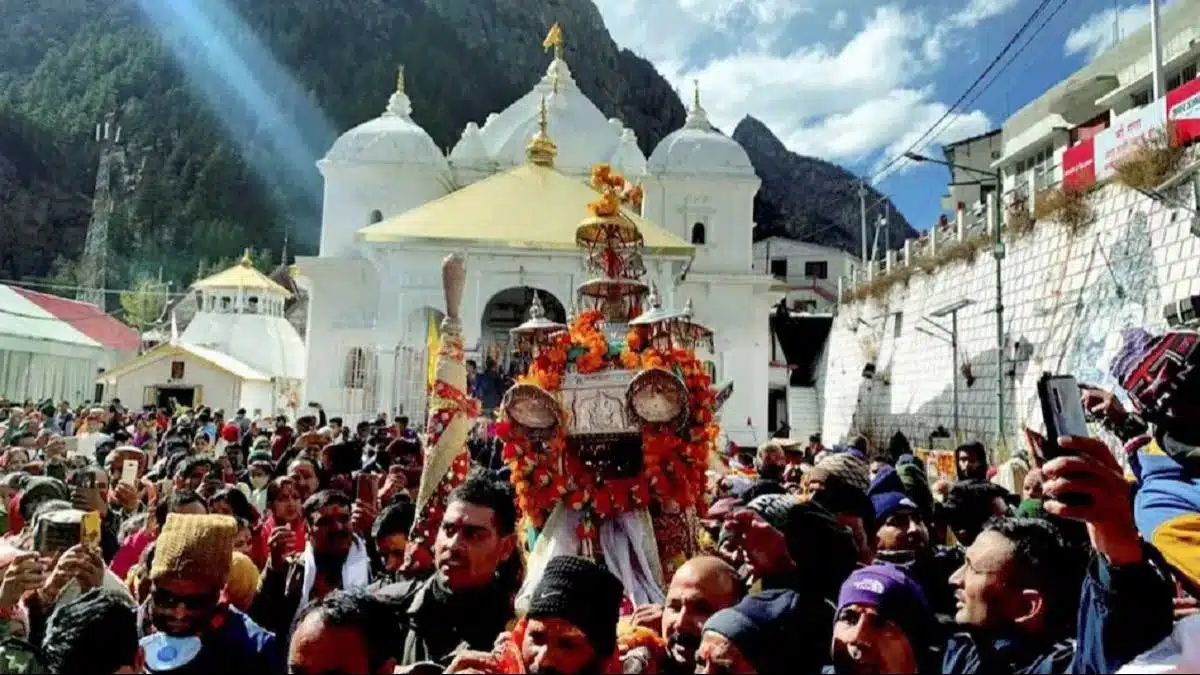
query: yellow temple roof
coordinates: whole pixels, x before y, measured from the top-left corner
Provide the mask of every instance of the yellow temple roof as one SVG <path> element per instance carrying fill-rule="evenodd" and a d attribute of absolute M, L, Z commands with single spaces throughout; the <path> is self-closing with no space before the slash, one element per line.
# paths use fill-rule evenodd
<path fill-rule="evenodd" d="M 238 263 L 218 273 L 201 280 L 193 284 L 192 289 L 217 289 L 236 288 L 266 291 L 281 295 L 288 298 L 292 297 L 292 293 L 284 287 L 269 278 L 254 267 L 247 250 Z"/>
<path fill-rule="evenodd" d="M 535 249 L 573 250 L 578 248 L 575 239 L 576 226 L 591 214 L 586 205 L 597 197 L 597 192 L 580 180 L 561 174 L 552 167 L 530 163 L 494 175 L 408 212 L 357 231 L 367 243 L 386 243 L 417 240 L 454 246 L 473 244 Z M 694 246 L 657 225 L 629 212 L 624 212 L 638 227 L 644 239 L 645 252 L 655 254 L 688 256 L 694 254 Z"/>

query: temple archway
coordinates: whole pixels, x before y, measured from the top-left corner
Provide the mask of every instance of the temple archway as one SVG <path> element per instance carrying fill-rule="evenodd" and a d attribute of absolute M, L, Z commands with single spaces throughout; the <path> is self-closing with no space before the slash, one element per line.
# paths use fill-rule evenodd
<path fill-rule="evenodd" d="M 535 292 L 539 296 L 548 319 L 562 323 L 566 322 L 566 311 L 562 302 L 553 294 L 545 290 L 531 287 L 510 287 L 497 292 L 488 300 L 481 315 L 480 352 L 479 371 L 486 372 L 488 361 L 494 362 L 496 370 L 492 375 L 500 380 L 499 391 L 506 389 L 505 384 L 516 371 L 524 366 L 520 359 L 513 357 L 510 341 L 509 331 L 527 320 Z M 488 408 L 493 401 L 483 401 Z"/>

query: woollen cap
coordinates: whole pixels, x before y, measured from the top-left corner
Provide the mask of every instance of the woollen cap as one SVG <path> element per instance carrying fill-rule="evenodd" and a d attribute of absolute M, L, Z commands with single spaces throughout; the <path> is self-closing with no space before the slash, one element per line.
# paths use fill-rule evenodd
<path fill-rule="evenodd" d="M 769 590 L 745 597 L 736 605 L 716 612 L 704 624 L 703 630 L 721 635 L 733 643 L 759 673 L 784 672 L 781 668 L 790 662 L 794 665 L 796 658 L 794 651 L 797 645 L 796 640 L 804 638 L 803 623 L 804 609 L 801 605 L 800 597 L 792 590 Z"/>
<path fill-rule="evenodd" d="M 884 564 L 861 568 L 852 573 L 842 585 L 837 602 L 838 613 L 847 606 L 858 605 L 873 607 L 881 618 L 891 621 L 903 630 L 917 653 L 927 647 L 930 630 L 934 622 L 934 616 L 928 605 L 923 590 L 908 574 L 898 567 Z"/>
<path fill-rule="evenodd" d="M 248 610 L 257 593 L 260 581 L 260 573 L 256 565 L 247 555 L 236 551 L 232 554 L 230 571 L 223 591 L 224 599 L 230 604 L 244 612 Z"/>
<path fill-rule="evenodd" d="M 555 618 L 564 620 L 581 630 L 592 644 L 598 656 L 605 658 L 615 650 L 620 609 L 624 594 L 623 585 L 612 573 L 589 558 L 563 555 L 554 557 L 547 563 L 542 576 L 534 591 L 526 614 L 528 618 Z"/>
<path fill-rule="evenodd" d="M 179 578 L 200 583 L 216 591 L 224 588 L 229 576 L 238 528 L 235 518 L 219 515 L 191 515 L 174 513 L 169 515 L 156 541 L 155 557 L 151 571 L 151 580 L 156 581 L 165 577 Z"/>
<path fill-rule="evenodd" d="M 820 461 L 808 475 L 813 479 L 831 475 L 866 493 L 870 484 L 870 468 L 866 461 L 855 454 L 844 452 L 827 456 Z"/>
<path fill-rule="evenodd" d="M 747 504 L 747 508 L 757 513 L 770 525 L 781 532 L 786 529 L 790 510 L 798 501 L 793 495 L 786 494 L 769 494 L 756 497 Z"/>

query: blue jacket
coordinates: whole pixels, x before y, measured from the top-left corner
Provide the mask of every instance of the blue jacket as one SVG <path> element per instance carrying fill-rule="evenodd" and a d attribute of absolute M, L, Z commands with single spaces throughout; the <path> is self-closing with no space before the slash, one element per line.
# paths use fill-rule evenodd
<path fill-rule="evenodd" d="M 962 633 L 951 636 L 943 654 L 943 674 L 997 672 L 1045 675 L 1063 673 L 1111 673 L 1154 646 L 1171 632 L 1173 621 L 1172 598 L 1175 590 L 1169 578 L 1152 560 L 1152 552 L 1147 550 L 1147 562 L 1118 568 L 1113 567 L 1097 557 L 1093 560 L 1083 584 L 1078 613 L 1076 639 L 1057 642 L 1040 642 L 1026 638 L 994 635 L 986 637 Z"/>
<path fill-rule="evenodd" d="M 1200 591 L 1200 480 L 1188 476 L 1183 467 L 1161 449 L 1157 441 L 1144 445 L 1131 459 L 1131 469 L 1139 481 L 1134 503 L 1136 523 L 1143 538 L 1155 546 L 1174 570 L 1185 578 L 1192 592 Z"/>

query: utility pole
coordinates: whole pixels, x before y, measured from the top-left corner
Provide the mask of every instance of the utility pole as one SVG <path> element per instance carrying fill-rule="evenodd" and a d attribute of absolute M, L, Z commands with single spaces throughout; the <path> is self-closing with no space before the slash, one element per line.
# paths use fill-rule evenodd
<path fill-rule="evenodd" d="M 112 190 L 115 175 L 113 169 L 124 164 L 124 148 L 120 145 L 122 128 L 115 123 L 115 113 L 109 113 L 103 122 L 95 126 L 95 139 L 100 145 L 99 159 L 92 206 L 92 212 L 86 235 L 84 252 L 80 264 L 80 279 L 76 299 L 93 304 L 106 311 L 106 289 L 108 241 L 108 227 L 114 204 Z"/>
<path fill-rule="evenodd" d="M 995 309 L 996 321 L 997 367 L 996 376 L 997 398 L 997 420 L 995 453 L 1000 454 L 1006 446 L 1005 427 L 1005 359 L 1006 343 L 1004 325 L 1003 282 L 1003 263 L 1006 253 L 1006 248 L 1002 232 L 1002 201 L 999 196 L 1003 188 L 1001 172 L 997 170 L 993 175 L 998 190 L 988 195 L 992 202 L 992 225 L 994 233 L 995 289 L 996 304 Z"/>
<path fill-rule="evenodd" d="M 1162 50 L 1161 45 L 1159 0 L 1150 0 L 1151 15 L 1150 21 L 1153 74 L 1153 94 L 1155 101 L 1165 94 L 1164 88 Z"/>
<path fill-rule="evenodd" d="M 868 265 L 869 257 L 867 235 L 866 180 L 860 180 L 859 187 L 861 226 L 862 261 L 864 268 Z"/>

